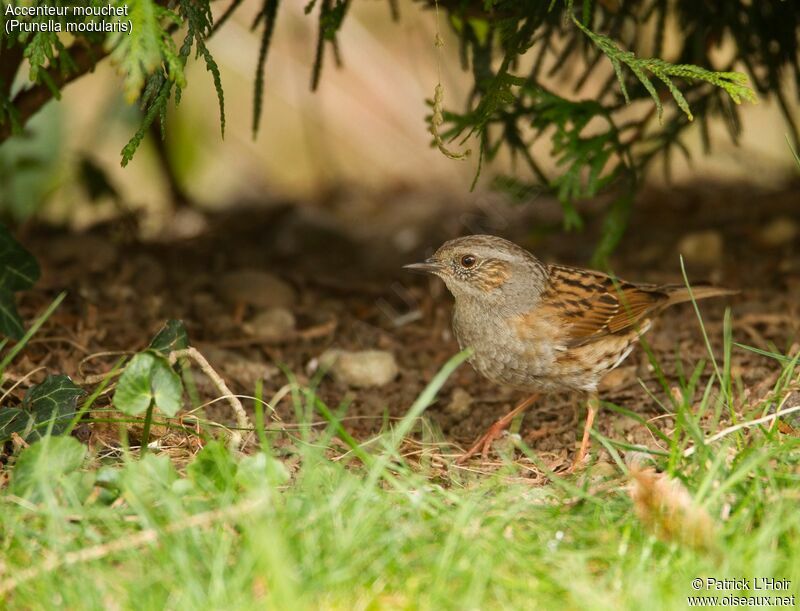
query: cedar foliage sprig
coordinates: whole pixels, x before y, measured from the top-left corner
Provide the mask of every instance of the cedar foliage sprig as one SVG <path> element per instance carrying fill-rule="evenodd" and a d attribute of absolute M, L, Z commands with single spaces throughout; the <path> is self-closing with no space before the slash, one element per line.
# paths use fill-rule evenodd
<path fill-rule="evenodd" d="M 256 71 L 254 94 L 253 127 L 253 134 L 256 135 L 259 129 L 262 111 L 265 70 L 268 52 L 271 41 L 280 0 L 264 0 L 263 6 L 253 25 L 256 27 L 260 21 L 264 22 Z"/>
<path fill-rule="evenodd" d="M 480 147 L 479 159 L 491 161 L 503 147 L 523 162 L 532 177 L 517 168 L 517 176 L 500 181 L 517 197 L 552 189 L 562 204 L 566 228 L 580 228 L 579 200 L 608 191 L 612 196 L 605 225 L 606 231 L 596 254 L 596 263 L 602 263 L 622 236 L 640 179 L 656 158 L 664 159 L 667 173 L 673 150 L 689 156 L 681 138 L 697 116 L 705 146 L 710 147 L 708 121 L 715 116 L 724 116 L 733 140 L 738 137 L 740 125 L 735 107 L 740 103 L 757 101 L 746 75 L 735 71 L 730 63 L 714 70 L 708 44 L 698 44 L 699 33 L 685 26 L 690 37 L 674 60 L 640 55 L 642 25 L 655 26 L 655 51 L 662 53 L 668 6 L 665 0 L 652 0 L 642 3 L 553 0 L 548 5 L 534 0 L 487 0 L 483 2 L 439 1 L 439 6 L 449 10 L 452 28 L 460 42 L 462 63 L 473 72 L 475 84 L 466 110 L 445 109 L 440 133 L 445 142 L 477 137 Z M 733 32 L 743 64 L 749 66 L 745 55 L 763 51 L 752 43 L 756 36 L 743 37 L 738 25 L 748 19 L 759 24 L 758 37 L 774 36 L 763 24 L 774 21 L 770 11 L 744 1 L 732 0 L 723 11 L 726 21 L 713 21 L 700 9 L 699 19 L 708 29 L 703 35 L 722 36 L 724 27 Z M 574 94 L 553 95 L 550 82 L 571 66 L 584 68 L 574 83 Z M 533 142 L 547 135 L 557 169 L 546 173 L 532 154 Z M 580 93 L 603 68 L 603 59 L 612 67 L 605 81 L 588 98 Z M 688 5 L 680 1 L 672 10 L 680 22 L 693 23 Z M 644 99 L 653 104 L 652 112 L 632 114 L 623 109 Z M 782 56 L 782 65 L 793 69 L 800 80 L 797 57 Z M 781 46 L 796 48 L 795 35 L 785 35 Z M 786 11 L 780 17 L 799 24 L 800 16 Z M 779 93 L 780 83 L 774 79 L 767 90 Z M 591 136 L 583 133 L 592 119 Z M 673 99 L 673 111 L 664 100 Z"/>
<path fill-rule="evenodd" d="M 21 58 L 29 62 L 28 80 L 34 85 L 46 87 L 53 98 L 59 99 L 61 85 L 93 68 L 93 63 L 107 54 L 122 78 L 125 97 L 129 102 L 138 101 L 143 112 L 141 124 L 121 153 L 123 167 L 131 160 L 153 121 L 160 118 L 163 123 L 170 101 L 179 102 L 181 94 L 186 85 L 185 67 L 193 49 L 197 58 L 202 58 L 212 77 L 219 102 L 221 129 L 224 136 L 225 118 L 224 97 L 220 71 L 205 42 L 212 32 L 213 21 L 210 0 L 89 0 L 80 6 L 97 7 L 127 5 L 131 31 L 93 32 L 76 33 L 74 45 L 67 48 L 58 32 L 48 31 L 5 33 L 5 10 L 0 18 L 0 46 L 4 62 L 13 49 L 22 49 Z M 14 103 L 18 96 L 10 97 L 14 66 L 9 59 L 9 78 L 5 78 L 0 69 L 0 127 L 9 123 L 11 128 L 4 133 L 19 133 L 21 129 L 21 113 Z M 24 20 L 39 26 L 49 22 L 58 24 L 62 31 L 68 31 L 68 25 L 89 21 L 94 18 L 77 16 L 69 10 L 66 15 L 25 17 Z M 73 59 L 74 53 L 87 50 L 94 61 L 81 69 Z M 173 34 L 182 28 L 186 33 L 182 45 L 178 50 Z M 25 6 L 43 6 L 52 4 L 47 0 L 38 0 Z M 15 7 L 22 4 L 17 0 L 10 0 Z"/>
<path fill-rule="evenodd" d="M 170 100 L 174 94 L 175 104 L 180 103 L 182 92 L 186 86 L 185 65 L 194 47 L 196 58 L 203 57 L 207 71 L 211 74 L 218 99 L 221 131 L 224 138 L 225 122 L 224 95 L 219 68 L 205 43 L 206 38 L 213 32 L 213 19 L 209 3 L 190 0 L 179 0 L 177 13 L 157 6 L 156 18 L 168 27 L 162 30 L 165 34 L 157 44 L 159 59 L 153 60 L 158 64 L 154 72 L 146 77 L 146 84 L 142 90 L 137 69 L 128 68 L 128 82 L 135 78 L 135 82 L 129 86 L 132 92 L 138 86 L 140 105 L 144 112 L 143 119 L 135 134 L 122 150 L 122 166 L 127 165 L 137 150 L 152 123 L 159 117 L 163 136 L 167 110 Z M 186 24 L 186 33 L 180 51 L 176 49 L 169 24 L 177 27 Z M 146 3 L 150 0 L 135 0 L 140 3 Z M 129 67 L 131 60 L 125 56 Z M 116 46 L 116 51 L 125 45 Z"/>
<path fill-rule="evenodd" d="M 585 26 L 574 14 L 573 0 L 568 0 L 568 10 L 572 21 L 606 56 L 611 62 L 622 93 L 627 103 L 631 102 L 622 66 L 627 66 L 645 88 L 655 104 L 659 120 L 663 115 L 663 107 L 658 93 L 648 74 L 648 72 L 664 83 L 680 109 L 693 121 L 693 117 L 689 105 L 680 89 L 674 83 L 672 78 L 703 81 L 725 90 L 737 105 L 743 100 L 755 103 L 758 99 L 749 85 L 747 76 L 743 73 L 726 71 L 716 72 L 697 66 L 685 64 L 675 64 L 656 58 L 639 58 L 632 52 L 623 50 L 612 40 L 606 36 L 594 32 Z"/>

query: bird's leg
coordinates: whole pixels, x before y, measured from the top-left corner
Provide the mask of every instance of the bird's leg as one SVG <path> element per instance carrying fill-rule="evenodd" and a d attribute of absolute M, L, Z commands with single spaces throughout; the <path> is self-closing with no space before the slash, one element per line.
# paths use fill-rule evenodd
<path fill-rule="evenodd" d="M 600 403 L 597 394 L 592 394 L 587 401 L 587 416 L 584 428 L 582 440 L 580 448 L 571 468 L 570 471 L 574 471 L 581 467 L 588 450 L 590 442 L 590 434 L 596 414 L 599 408 Z"/>
<path fill-rule="evenodd" d="M 477 441 L 469 450 L 457 459 L 456 464 L 462 464 L 479 451 L 481 451 L 482 457 L 486 459 L 492 444 L 510 424 L 517 415 L 525 410 L 537 400 L 539 394 L 533 394 L 521 402 L 512 410 L 492 425 Z"/>

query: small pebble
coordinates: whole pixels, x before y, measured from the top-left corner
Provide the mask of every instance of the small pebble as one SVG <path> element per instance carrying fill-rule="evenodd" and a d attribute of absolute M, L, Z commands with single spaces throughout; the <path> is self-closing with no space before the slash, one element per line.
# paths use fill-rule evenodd
<path fill-rule="evenodd" d="M 279 307 L 274 307 L 260 312 L 250 320 L 243 324 L 242 328 L 245 333 L 252 336 L 273 339 L 282 339 L 288 337 L 295 330 L 296 324 L 296 320 L 292 312 L 285 308 Z"/>
<path fill-rule="evenodd" d="M 719 265 L 722 261 L 724 253 L 724 244 L 722 236 L 718 231 L 711 230 L 688 233 L 680 241 L 677 247 L 678 252 L 682 255 L 686 263 L 711 267 Z"/>
<path fill-rule="evenodd" d="M 291 307 L 296 301 L 296 292 L 290 285 L 273 274 L 257 270 L 250 270 L 244 269 L 231 272 L 220 278 L 216 288 L 221 298 L 233 305 L 246 304 L 261 308 L 284 307 Z"/>
<path fill-rule="evenodd" d="M 329 371 L 337 381 L 348 386 L 357 388 L 376 387 L 384 386 L 396 378 L 399 371 L 394 355 L 390 352 L 378 350 L 369 350 L 352 352 L 343 350 L 331 349 L 324 352 L 319 358 L 319 366 Z"/>
<path fill-rule="evenodd" d="M 786 216 L 781 216 L 774 219 L 758 231 L 758 238 L 761 243 L 767 246 L 774 247 L 778 247 L 786 245 L 794 241 L 800 233 L 800 229 L 797 222 L 791 218 Z"/>

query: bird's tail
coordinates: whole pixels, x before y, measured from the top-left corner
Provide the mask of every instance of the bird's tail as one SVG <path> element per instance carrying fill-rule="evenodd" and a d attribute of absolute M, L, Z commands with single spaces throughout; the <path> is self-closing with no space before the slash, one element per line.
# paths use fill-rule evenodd
<path fill-rule="evenodd" d="M 721 296 L 728 296 L 737 294 L 740 291 L 715 286 L 705 283 L 692 284 L 690 289 L 683 285 L 669 285 L 659 288 L 668 295 L 669 299 L 666 305 L 671 305 L 689 301 Z"/>

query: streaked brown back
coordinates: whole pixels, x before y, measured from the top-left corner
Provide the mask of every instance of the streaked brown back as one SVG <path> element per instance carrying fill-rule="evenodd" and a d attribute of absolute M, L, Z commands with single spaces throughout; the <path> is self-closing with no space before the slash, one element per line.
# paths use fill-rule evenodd
<path fill-rule="evenodd" d="M 637 285 L 618 279 L 613 279 L 605 273 L 562 266 L 550 266 L 550 286 L 540 307 L 549 310 L 560 319 L 569 339 L 568 345 L 579 345 L 607 335 L 631 330 L 641 323 L 653 312 L 669 302 L 669 294 L 653 285 Z"/>

